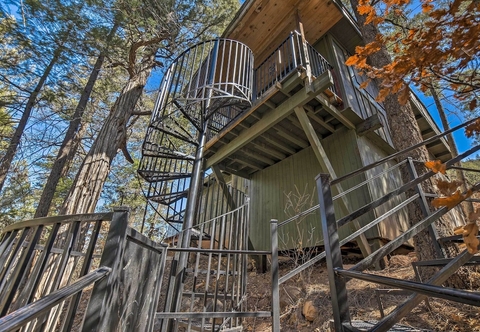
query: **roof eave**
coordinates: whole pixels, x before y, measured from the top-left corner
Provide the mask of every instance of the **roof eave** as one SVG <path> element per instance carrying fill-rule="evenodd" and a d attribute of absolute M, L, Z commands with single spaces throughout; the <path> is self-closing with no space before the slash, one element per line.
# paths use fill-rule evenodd
<path fill-rule="evenodd" d="M 224 31 L 222 35 L 223 38 L 227 38 L 233 31 L 238 24 L 238 23 L 243 17 L 254 3 L 256 1 L 254 0 L 246 0 L 237 12 L 232 20 Z"/>

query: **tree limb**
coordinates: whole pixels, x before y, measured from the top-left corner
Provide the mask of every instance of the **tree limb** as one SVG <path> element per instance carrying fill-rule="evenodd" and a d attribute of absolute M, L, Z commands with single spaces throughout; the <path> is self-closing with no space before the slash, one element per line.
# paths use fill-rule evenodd
<path fill-rule="evenodd" d="M 136 53 L 139 48 L 156 44 L 160 42 L 165 39 L 168 35 L 168 34 L 169 33 L 164 30 L 160 33 L 160 35 L 156 37 L 149 40 L 141 40 L 132 44 L 129 51 L 128 63 L 128 67 L 126 68 L 131 78 L 135 75 L 134 69 L 136 61 Z"/>
<path fill-rule="evenodd" d="M 152 113 L 152 111 L 140 111 L 136 112 L 132 112 L 132 115 L 138 116 L 142 116 L 151 115 Z"/>

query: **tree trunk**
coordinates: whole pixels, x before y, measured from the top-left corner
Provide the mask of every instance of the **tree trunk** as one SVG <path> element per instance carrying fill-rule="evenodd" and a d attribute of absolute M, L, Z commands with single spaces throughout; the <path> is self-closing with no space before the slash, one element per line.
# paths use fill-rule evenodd
<path fill-rule="evenodd" d="M 62 52 L 63 47 L 59 46 L 54 52 L 52 58 L 43 73 L 34 90 L 31 92 L 21 118 L 15 131 L 12 137 L 9 145 L 4 156 L 3 157 L 0 164 L 0 193 L 3 188 L 9 170 L 16 153 L 19 144 L 37 98 L 53 68 L 59 59 Z"/>
<path fill-rule="evenodd" d="M 94 86 L 104 62 L 108 46 L 116 33 L 119 25 L 116 21 L 106 39 L 106 48 L 101 51 L 93 67 L 88 80 L 83 90 L 73 115 L 61 146 L 59 150 L 55 161 L 44 188 L 34 216 L 36 218 L 47 216 L 59 181 L 65 174 L 70 162 L 73 158 L 77 150 L 80 137 L 80 127 L 85 108 L 91 95 Z"/>
<path fill-rule="evenodd" d="M 94 212 L 99 197 L 105 181 L 110 171 L 111 164 L 119 149 L 123 147 L 126 141 L 126 126 L 142 93 L 148 77 L 155 63 L 155 58 L 156 48 L 152 47 L 150 51 L 143 57 L 139 65 L 130 72 L 135 72 L 129 79 L 116 101 L 102 127 L 89 152 L 85 158 L 77 174 L 76 178 L 64 203 L 62 209 L 61 214 L 75 214 L 90 213 Z"/>
<path fill-rule="evenodd" d="M 401 105 L 396 94 L 390 94 L 385 99 L 384 103 L 393 143 L 396 150 L 401 151 L 423 140 L 411 106 L 407 103 L 406 105 Z M 437 258 L 434 245 L 435 240 L 430 237 L 428 231 L 424 231 L 414 238 L 415 247 L 418 260 L 428 260 Z M 361 30 L 363 39 L 365 44 L 375 41 L 378 31 L 377 27 L 372 23 L 365 25 L 366 18 L 355 10 L 356 18 Z M 380 68 L 391 63 L 391 57 L 384 46 L 380 51 L 370 56 L 369 61 L 371 65 Z M 416 201 L 408 205 L 408 214 L 410 225 L 412 226 L 425 217 L 422 212 L 419 202 Z M 442 218 L 435 223 L 439 236 L 451 235 L 451 231 L 452 227 L 449 223 L 447 218 Z M 430 159 L 426 147 L 424 146 L 410 152 L 407 156 L 420 161 L 426 161 Z M 425 181 L 422 185 L 424 191 L 428 193 L 435 193 L 436 191 L 432 181 Z M 402 173 L 403 182 L 410 182 L 410 176 L 405 168 Z M 350 0 L 351 4 L 354 9 L 358 8 L 358 0 Z M 404 159 L 407 155 L 399 157 L 399 159 Z M 410 196 L 415 192 L 411 192 L 406 194 Z M 428 278 L 429 272 L 423 276 Z"/>

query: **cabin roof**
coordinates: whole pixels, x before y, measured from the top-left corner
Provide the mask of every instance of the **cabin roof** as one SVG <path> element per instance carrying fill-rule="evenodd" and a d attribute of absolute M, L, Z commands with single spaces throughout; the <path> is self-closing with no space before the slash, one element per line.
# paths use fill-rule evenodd
<path fill-rule="evenodd" d="M 237 14 L 224 33 L 224 37 L 236 40 L 244 43 L 251 48 L 255 56 L 256 63 L 260 63 L 279 46 L 291 31 L 298 29 L 297 21 L 300 20 L 304 27 L 306 41 L 315 42 L 339 21 L 344 17 L 341 9 L 334 1 L 326 0 L 246 0 Z"/>
<path fill-rule="evenodd" d="M 226 172 L 237 174 L 248 178 L 254 173 L 272 165 L 307 147 L 310 143 L 291 108 L 285 118 L 279 119 L 271 114 L 275 121 L 261 130 L 257 130 L 266 119 L 270 113 L 277 113 L 276 108 L 290 99 L 292 95 L 302 89 L 301 77 L 296 75 L 270 89 L 261 99 L 256 101 L 250 110 L 223 129 L 207 143 L 206 149 L 207 165 L 214 164 L 219 162 Z M 332 0 L 246 0 L 224 33 L 223 37 L 239 41 L 250 47 L 254 53 L 256 66 L 276 51 L 277 47 L 283 42 L 290 32 L 297 29 L 299 20 L 303 25 L 306 40 L 313 44 L 328 32 L 346 48 L 349 52 L 353 53 L 355 46 L 362 44 L 361 34 L 355 20 L 339 2 Z M 312 111 L 308 112 L 319 138 L 325 138 L 344 125 L 351 129 L 353 128 L 347 113 L 329 111 L 327 107 L 322 107 L 316 98 L 308 100 L 307 107 Z M 423 105 L 414 97 L 412 102 L 417 120 L 424 140 L 440 132 Z M 427 148 L 433 156 L 444 161 L 449 159 L 451 155 L 445 140 L 441 140 Z M 387 151 L 394 152 L 390 146 L 386 143 L 380 146 Z M 349 126 L 340 121 L 338 117 L 348 122 Z"/>

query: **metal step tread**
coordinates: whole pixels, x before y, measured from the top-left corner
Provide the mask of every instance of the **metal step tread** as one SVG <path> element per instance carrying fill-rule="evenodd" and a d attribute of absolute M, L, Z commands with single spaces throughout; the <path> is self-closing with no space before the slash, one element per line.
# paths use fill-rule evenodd
<path fill-rule="evenodd" d="M 351 322 L 351 327 L 349 324 L 344 326 L 347 328 L 347 329 L 353 327 L 352 331 L 368 331 L 374 327 L 378 322 L 379 321 L 373 320 L 367 320 L 369 321 L 361 320 L 354 320 L 352 321 Z M 387 331 L 394 332 L 434 332 L 433 330 L 418 328 L 408 326 L 399 324 L 395 324 L 392 328 Z"/>
<path fill-rule="evenodd" d="M 210 323 L 204 323 L 203 325 L 203 329 L 200 327 L 202 327 L 201 323 L 197 322 L 191 322 L 190 327 L 188 323 L 188 322 L 183 321 L 179 321 L 179 327 L 188 328 L 189 326 L 192 331 L 208 331 L 212 329 L 212 324 Z M 219 330 L 217 329 L 219 328 L 221 324 L 216 324 L 215 327 L 216 325 L 215 331 L 226 332 L 239 332 L 243 331 L 243 327 L 242 326 L 234 327 L 224 327 Z"/>
<path fill-rule="evenodd" d="M 147 198 L 153 201 L 158 202 L 165 205 L 169 205 L 179 200 L 188 196 L 188 190 L 184 190 L 186 191 L 182 191 L 173 193 L 163 194 L 147 195 Z"/>
<path fill-rule="evenodd" d="M 463 237 L 462 235 L 452 235 L 454 236 L 449 236 L 440 238 L 439 237 L 438 242 L 443 243 L 451 242 L 458 243 L 462 243 L 464 242 Z M 480 238 L 480 232 L 478 236 L 477 234 L 477 238 Z"/>

